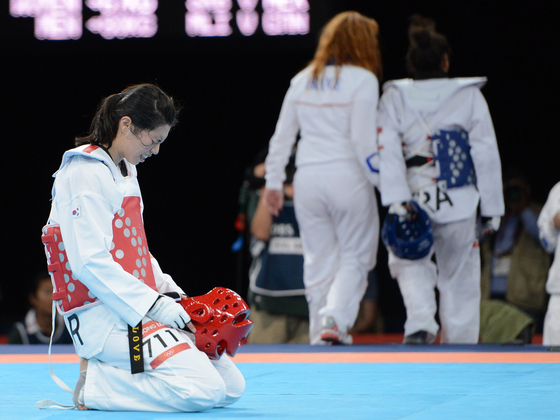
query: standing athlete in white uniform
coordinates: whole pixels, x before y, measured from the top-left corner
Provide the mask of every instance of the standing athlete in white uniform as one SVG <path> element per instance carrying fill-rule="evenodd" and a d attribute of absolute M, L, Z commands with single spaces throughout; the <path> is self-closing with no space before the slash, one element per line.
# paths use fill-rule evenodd
<path fill-rule="evenodd" d="M 376 22 L 355 12 L 345 12 L 334 17 L 323 30 L 314 59 L 310 65 L 293 78 L 285 98 L 266 161 L 266 187 L 264 199 L 268 209 L 276 216 L 282 207 L 284 170 L 299 131 L 300 137 L 296 159 L 297 170 L 294 181 L 294 203 L 304 251 L 304 283 L 309 308 L 311 344 L 340 343 L 351 344 L 351 336 L 346 332 L 355 322 L 361 300 L 367 287 L 367 273 L 375 266 L 379 231 L 378 212 L 374 189 L 378 181 L 376 163 L 376 110 L 378 99 L 378 76 L 382 70 L 377 40 L 378 26 Z"/>
<path fill-rule="evenodd" d="M 416 260 L 402 259 L 389 251 L 389 266 L 392 276 L 397 279 L 403 298 L 407 314 L 404 343 L 432 343 L 436 338 L 439 328 L 435 318 L 437 308 L 435 288 L 439 291 L 439 311 L 442 343 L 477 343 L 479 334 L 480 276 L 480 259 L 476 227 L 478 205 L 482 217 L 490 219 L 495 229 L 504 210 L 501 175 L 501 165 L 494 130 L 487 104 L 479 89 L 486 83 L 486 78 L 448 78 L 450 48 L 445 37 L 431 30 L 418 30 L 413 33 L 408 55 L 409 65 L 415 72 L 415 78 L 388 82 L 383 87 L 378 118 L 378 139 L 380 162 L 380 184 L 383 205 L 390 206 L 389 213 L 406 214 L 408 201 L 415 200 L 428 213 L 433 231 L 434 243 L 432 250 L 426 257 Z M 431 261 L 435 252 L 436 265 Z"/>
<path fill-rule="evenodd" d="M 53 297 L 62 313 L 80 359 L 80 377 L 74 395 L 74 403 L 80 409 L 143 411 L 198 411 L 231 404 L 243 394 L 245 384 L 242 375 L 227 356 L 212 361 L 195 346 L 193 335 L 186 332 L 184 328 L 194 331 L 194 327 L 183 307 L 161 293 L 169 292 L 184 293 L 169 276 L 164 274 L 148 249 L 142 218 L 143 205 L 135 165 L 158 153 L 161 144 L 176 121 L 176 109 L 172 99 L 154 85 L 145 84 L 129 87 L 119 94 L 111 95 L 103 101 L 92 123 L 90 135 L 76 140 L 78 147 L 65 153 L 60 169 L 55 175 L 51 213 L 42 240 L 47 244 L 49 267 L 55 288 Z M 140 360 L 139 373 L 132 374 L 132 358 Z"/>
<path fill-rule="evenodd" d="M 557 183 L 550 192 L 546 202 L 538 218 L 538 225 L 541 242 L 546 251 L 550 253 L 554 253 L 554 261 L 550 268 L 546 285 L 546 289 L 550 296 L 547 311 L 544 322 L 543 333 L 543 345 L 560 345 L 560 247 L 558 244 L 558 240 L 560 233 L 560 183 Z"/>

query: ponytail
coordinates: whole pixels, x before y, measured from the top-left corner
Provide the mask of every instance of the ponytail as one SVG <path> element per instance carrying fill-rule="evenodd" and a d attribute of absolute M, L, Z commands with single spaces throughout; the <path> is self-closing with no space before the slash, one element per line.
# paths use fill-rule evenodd
<path fill-rule="evenodd" d="M 150 84 L 141 84 L 128 87 L 120 93 L 111 95 L 102 100 L 92 121 L 88 135 L 74 138 L 76 146 L 87 144 L 102 145 L 110 148 L 117 133 L 119 122 L 124 115 L 130 117 L 135 130 L 146 130 L 150 131 L 162 125 L 168 125 L 172 127 L 177 123 L 178 107 L 170 96 L 166 94 L 157 86 Z"/>
<path fill-rule="evenodd" d="M 118 123 L 120 119 L 117 109 L 118 104 L 120 100 L 120 94 L 113 94 L 102 101 L 94 117 L 90 126 L 90 130 L 88 136 L 76 137 L 75 142 L 76 146 L 87 144 L 102 145 L 107 145 L 110 147 L 118 129 Z"/>

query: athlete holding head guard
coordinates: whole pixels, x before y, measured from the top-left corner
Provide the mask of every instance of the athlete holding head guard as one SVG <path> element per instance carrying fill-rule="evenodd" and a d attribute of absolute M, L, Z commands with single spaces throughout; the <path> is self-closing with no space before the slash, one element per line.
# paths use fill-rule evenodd
<path fill-rule="evenodd" d="M 407 312 L 404 342 L 412 344 L 433 343 L 440 328 L 435 319 L 437 309 L 435 287 L 439 292 L 439 310 L 442 343 L 477 343 L 479 338 L 480 272 L 480 259 L 476 226 L 478 205 L 485 224 L 485 229 L 497 229 L 504 207 L 502 194 L 501 165 L 493 126 L 486 101 L 479 90 L 486 82 L 485 78 L 448 78 L 450 48 L 445 37 L 434 30 L 433 21 L 415 22 L 411 25 L 409 50 L 407 56 L 409 70 L 413 72 L 414 78 L 392 81 L 384 84 L 378 119 L 378 138 L 380 162 L 380 187 L 383 205 L 390 206 L 388 219 L 396 227 L 395 216 L 406 222 L 415 202 L 429 215 L 431 229 L 420 230 L 428 241 L 433 233 L 433 248 L 423 256 L 417 253 L 408 256 L 403 241 L 419 241 L 416 237 L 407 237 L 411 229 L 403 229 L 398 256 L 389 244 L 389 266 L 392 276 L 397 279 Z M 391 233 L 391 226 L 386 224 L 383 229 Z M 396 238 L 395 234 L 386 234 L 386 238 Z M 431 259 L 435 253 L 436 265 Z"/>
<path fill-rule="evenodd" d="M 197 333 L 189 315 L 178 302 L 184 294 L 171 277 L 163 273 L 148 249 L 142 217 L 143 205 L 137 178 L 136 165 L 159 152 L 160 146 L 176 123 L 177 108 L 172 98 L 154 85 L 144 84 L 130 87 L 103 100 L 94 119 L 88 136 L 76 139 L 77 147 L 65 153 L 59 171 L 55 174 L 51 214 L 42 234 L 54 289 L 53 298 L 72 336 L 77 354 L 81 357 L 79 379 L 74 392 L 74 405 L 81 409 L 177 412 L 199 411 L 231 404 L 240 398 L 245 388 L 244 378 L 228 356 L 211 359 L 203 352 L 198 350 L 192 333 Z M 232 321 L 243 322 L 243 328 L 247 329 L 246 312 Z M 237 349 L 238 343 L 232 343 L 230 355 Z M 228 311 L 222 304 L 219 310 Z M 164 294 L 176 295 L 174 299 Z"/>

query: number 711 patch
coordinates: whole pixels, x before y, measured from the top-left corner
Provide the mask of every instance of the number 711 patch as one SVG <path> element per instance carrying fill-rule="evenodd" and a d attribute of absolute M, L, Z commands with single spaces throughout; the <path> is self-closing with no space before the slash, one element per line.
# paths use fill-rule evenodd
<path fill-rule="evenodd" d="M 182 337 L 178 337 L 176 332 L 164 325 L 153 321 L 143 324 L 143 340 L 142 347 L 147 346 L 148 354 L 144 356 L 151 360 L 150 365 L 154 370 L 165 361 L 171 357 L 183 351 L 192 348 Z"/>

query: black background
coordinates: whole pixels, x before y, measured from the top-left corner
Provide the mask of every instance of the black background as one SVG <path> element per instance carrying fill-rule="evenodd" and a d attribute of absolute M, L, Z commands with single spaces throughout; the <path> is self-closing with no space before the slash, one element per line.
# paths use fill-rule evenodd
<path fill-rule="evenodd" d="M 106 40 L 85 30 L 81 39 L 74 41 L 38 41 L 33 36 L 33 18 L 12 18 L 6 0 L 0 8 L 1 133 L 2 149 L 2 238 L 0 327 L 4 329 L 27 310 L 26 287 L 37 271 L 45 268 L 44 252 L 40 240 L 41 228 L 48 218 L 52 174 L 58 168 L 63 151 L 73 147 L 73 137 L 86 132 L 99 100 L 134 83 L 155 82 L 185 105 L 178 126 L 171 134 L 158 156 L 139 166 L 139 178 L 146 207 L 144 217 L 151 250 L 163 268 L 191 295 L 202 294 L 217 285 L 240 289 L 242 295 L 247 285 L 237 282 L 237 257 L 229 250 L 237 235 L 233 225 L 237 210 L 237 198 L 245 169 L 270 139 L 289 80 L 312 58 L 320 28 L 339 11 L 356 10 L 376 19 L 380 26 L 385 80 L 405 77 L 404 56 L 406 51 L 408 16 L 417 12 L 436 19 L 438 30 L 447 35 L 454 52 L 450 76 L 488 76 L 489 82 L 483 91 L 492 113 L 504 169 L 520 169 L 531 179 L 534 197 L 543 203 L 550 188 L 558 181 L 558 64 L 559 38 L 557 32 L 558 11 L 553 1 L 520 1 L 504 6 L 498 1 L 395 1 L 310 0 L 311 33 L 301 36 L 265 36 L 260 27 L 252 37 L 243 37 L 232 22 L 234 33 L 226 38 L 189 38 L 184 31 L 185 2 L 181 0 L 159 0 L 159 32 L 151 39 Z M 403 307 L 395 283 L 387 277 L 381 253 L 381 303 L 389 329 L 402 327 Z M 84 21 L 93 14 L 84 5 Z"/>

